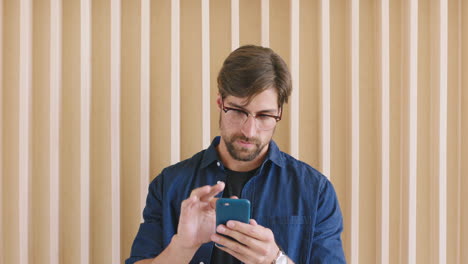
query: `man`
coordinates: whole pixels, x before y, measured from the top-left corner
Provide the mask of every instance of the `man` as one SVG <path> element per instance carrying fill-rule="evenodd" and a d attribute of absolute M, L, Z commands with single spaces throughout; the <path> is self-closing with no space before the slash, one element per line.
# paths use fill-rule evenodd
<path fill-rule="evenodd" d="M 204 263 L 263 263 L 267 264 L 306 263 L 345 263 L 340 235 L 342 231 L 342 217 L 334 189 L 326 178 L 310 166 L 280 151 L 272 139 L 277 124 L 281 119 L 284 104 L 290 95 L 292 87 L 290 73 L 284 61 L 270 49 L 256 46 L 243 46 L 231 53 L 224 63 L 218 77 L 218 98 L 220 137 L 215 138 L 209 148 L 198 153 L 191 158 L 166 168 L 150 185 L 146 206 L 143 213 L 144 218 L 132 247 L 131 256 L 125 263 Z M 230 220 L 226 225 L 215 226 L 215 201 L 220 197 L 244 198 L 250 200 L 252 218 L 248 224 Z M 235 239 L 230 239 L 218 234 L 223 234 Z M 224 246 L 215 246 L 213 242 Z"/>

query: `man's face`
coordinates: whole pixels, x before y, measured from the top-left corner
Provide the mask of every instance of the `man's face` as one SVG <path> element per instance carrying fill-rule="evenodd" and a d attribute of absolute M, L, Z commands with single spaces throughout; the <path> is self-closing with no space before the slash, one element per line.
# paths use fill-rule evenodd
<path fill-rule="evenodd" d="M 276 126 L 269 130 L 263 130 L 258 128 L 255 118 L 249 116 L 245 122 L 234 126 L 224 111 L 221 111 L 220 120 L 220 131 L 221 137 L 231 157 L 236 160 L 241 161 L 251 161 L 266 151 L 269 143 L 272 138 Z M 220 108 L 223 101 L 225 107 L 237 109 L 256 115 L 260 114 L 279 115 L 279 109 L 277 103 L 278 96 L 276 91 L 272 89 L 268 89 L 254 97 L 248 105 L 244 105 L 246 99 L 230 96 L 228 96 L 221 102 L 221 98 L 218 98 L 218 104 Z"/>

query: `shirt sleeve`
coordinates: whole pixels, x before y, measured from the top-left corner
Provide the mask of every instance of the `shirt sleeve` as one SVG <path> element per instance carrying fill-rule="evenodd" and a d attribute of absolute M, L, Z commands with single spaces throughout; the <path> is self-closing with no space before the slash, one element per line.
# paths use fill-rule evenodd
<path fill-rule="evenodd" d="M 132 246 L 130 257 L 126 260 L 125 264 L 131 264 L 137 261 L 145 259 L 153 258 L 160 254 L 163 250 L 162 231 L 162 175 L 160 175 L 149 185 L 148 195 L 146 201 L 146 205 L 143 214 L 144 222 L 140 224 L 138 232 Z"/>
<path fill-rule="evenodd" d="M 334 263 L 338 264 L 346 262 L 342 246 L 341 235 L 343 228 L 343 223 L 341 211 L 339 205 L 335 191 L 330 181 L 325 180 L 322 186 L 319 199 L 316 223 L 312 247 L 312 263 Z"/>

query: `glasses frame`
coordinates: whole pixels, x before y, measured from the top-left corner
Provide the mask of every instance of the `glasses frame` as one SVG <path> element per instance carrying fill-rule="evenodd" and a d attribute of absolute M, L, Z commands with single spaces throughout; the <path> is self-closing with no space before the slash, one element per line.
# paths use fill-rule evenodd
<path fill-rule="evenodd" d="M 224 104 L 224 100 L 221 100 L 222 104 L 222 110 L 226 113 L 229 111 L 234 111 L 241 112 L 245 114 L 246 114 L 247 118 L 242 125 L 248 120 L 249 116 L 252 116 L 254 119 L 256 123 L 257 121 L 257 116 L 264 116 L 274 118 L 276 122 L 279 122 L 281 120 L 282 116 L 282 110 L 281 106 L 279 109 L 280 113 L 279 115 L 274 115 L 262 113 L 253 114 L 250 112 L 243 109 L 238 108 L 226 107 Z M 273 129 L 272 127 L 271 129 L 267 129 L 266 131 Z"/>

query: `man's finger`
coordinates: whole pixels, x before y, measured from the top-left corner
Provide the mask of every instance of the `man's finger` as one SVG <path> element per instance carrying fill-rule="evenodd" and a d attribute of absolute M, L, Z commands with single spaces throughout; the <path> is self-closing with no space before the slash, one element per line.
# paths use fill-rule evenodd
<path fill-rule="evenodd" d="M 213 241 L 217 244 L 219 244 L 235 252 L 242 254 L 246 256 L 252 254 L 251 250 L 246 246 L 241 244 L 236 241 L 226 237 L 220 235 L 215 233 L 211 237 L 212 241 Z"/>
<path fill-rule="evenodd" d="M 265 254 L 268 252 L 265 252 L 264 242 L 243 233 L 227 228 L 223 225 L 219 225 L 216 229 L 218 233 L 228 236 L 234 239 L 238 242 L 244 245 L 248 248 L 252 250 L 261 254 Z"/>
<path fill-rule="evenodd" d="M 271 230 L 264 227 L 255 223 L 257 225 L 248 224 L 237 221 L 236 221 L 231 220 L 227 222 L 226 226 L 230 229 L 237 231 L 246 235 L 263 241 L 271 239 L 273 235 Z"/>
<path fill-rule="evenodd" d="M 207 185 L 194 189 L 191 193 L 190 197 L 194 196 L 199 197 L 200 200 L 205 202 L 210 200 L 213 197 L 224 189 L 224 182 L 218 182 L 217 184 L 212 186 L 208 185 Z"/>
<path fill-rule="evenodd" d="M 192 196 L 182 202 L 181 207 L 181 212 L 180 221 L 185 221 L 189 219 L 191 215 L 190 210 L 197 198 L 194 196 Z"/>
<path fill-rule="evenodd" d="M 216 209 L 216 203 L 219 198 L 214 198 L 209 201 L 210 206 L 212 209 Z"/>
<path fill-rule="evenodd" d="M 189 197 L 199 197 L 206 194 L 210 192 L 211 188 L 211 186 L 207 185 L 200 187 L 193 190 L 192 191 Z"/>
<path fill-rule="evenodd" d="M 212 198 L 223 190 L 225 186 L 225 183 L 221 181 L 220 181 L 215 185 L 211 186 L 210 185 L 211 189 L 208 193 L 201 196 L 200 195 L 200 200 L 204 202 L 209 202 Z"/>

